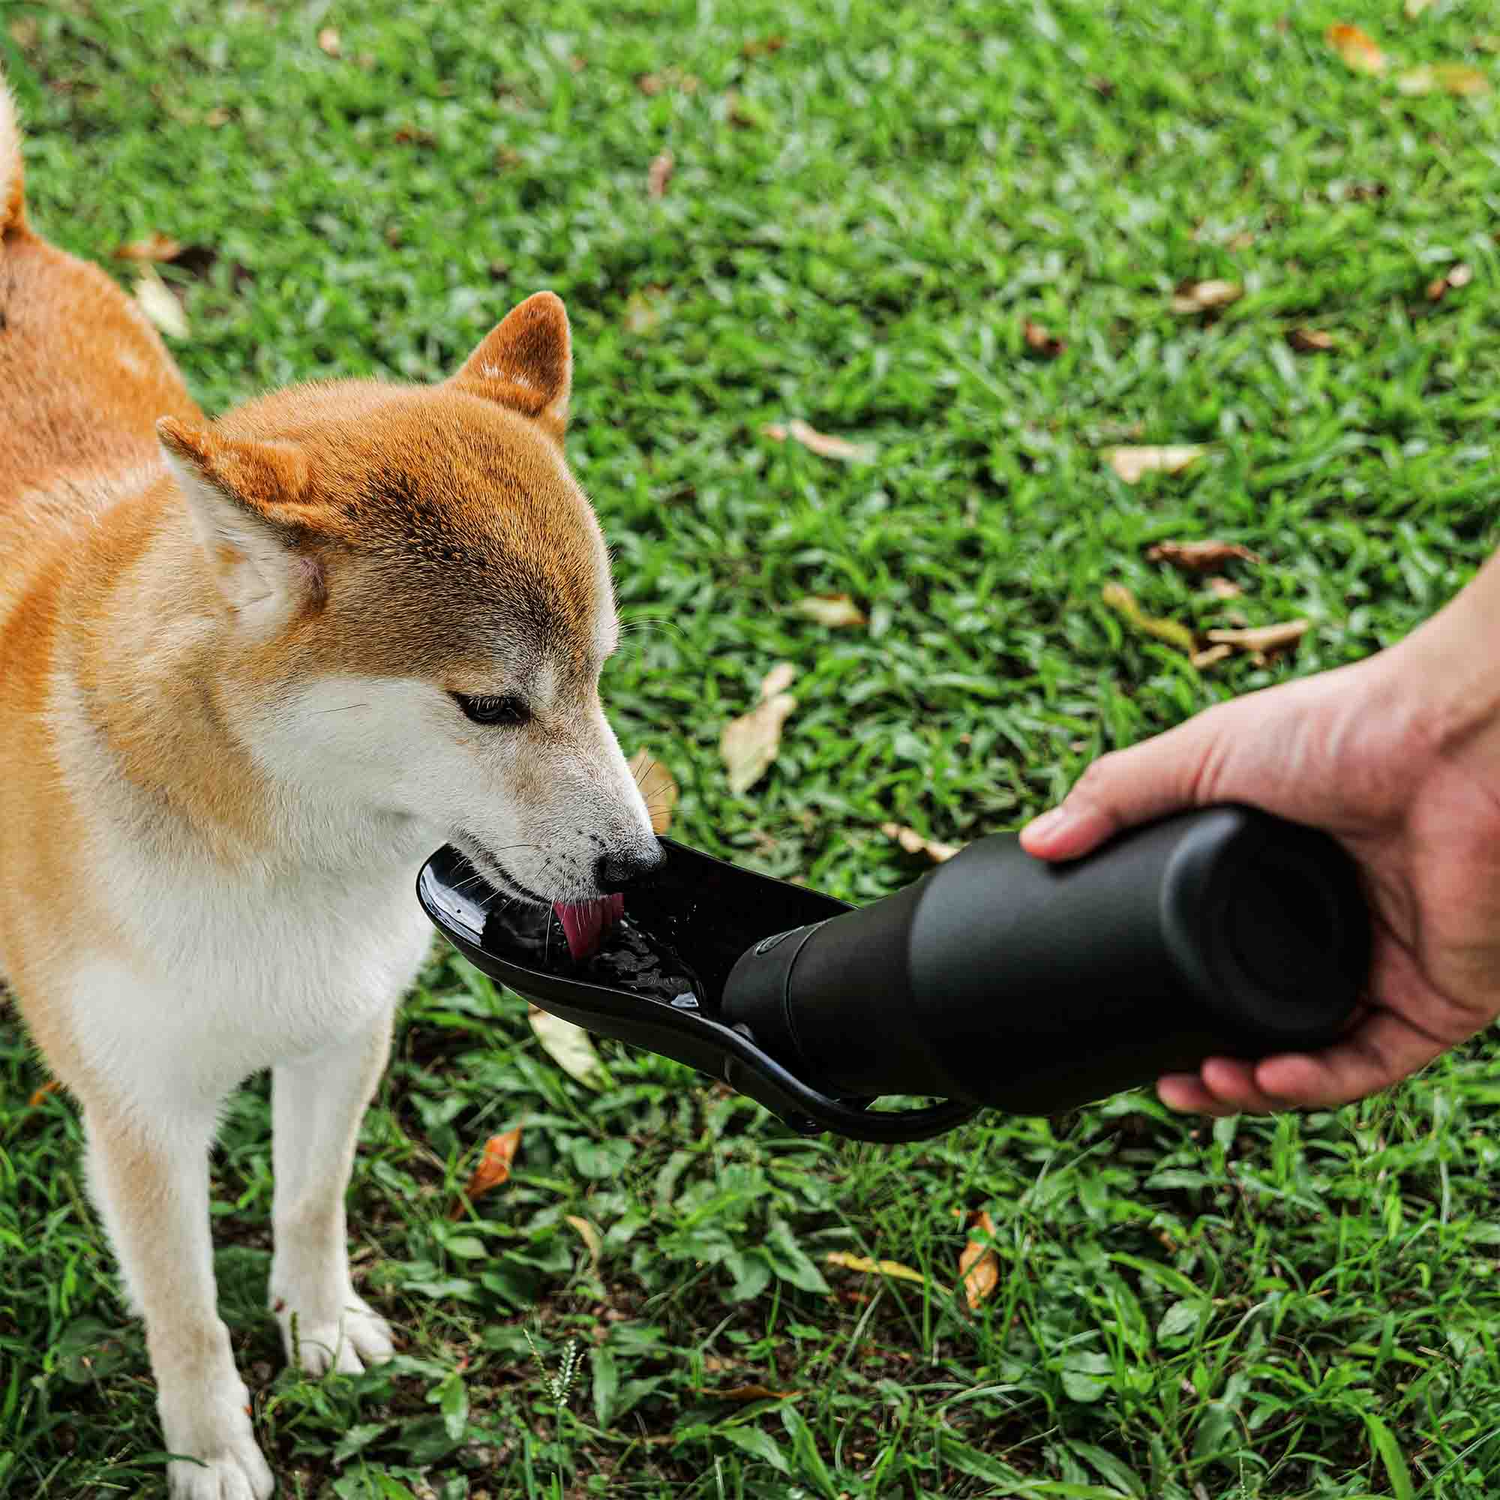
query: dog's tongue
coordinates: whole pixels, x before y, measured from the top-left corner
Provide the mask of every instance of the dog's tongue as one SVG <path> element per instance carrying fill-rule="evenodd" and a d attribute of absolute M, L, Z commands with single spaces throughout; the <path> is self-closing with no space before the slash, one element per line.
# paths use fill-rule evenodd
<path fill-rule="evenodd" d="M 554 909 L 562 923 L 572 958 L 577 962 L 590 957 L 598 948 L 603 935 L 623 914 L 624 903 L 623 895 L 617 893 L 605 897 L 579 903 L 554 903 Z"/>

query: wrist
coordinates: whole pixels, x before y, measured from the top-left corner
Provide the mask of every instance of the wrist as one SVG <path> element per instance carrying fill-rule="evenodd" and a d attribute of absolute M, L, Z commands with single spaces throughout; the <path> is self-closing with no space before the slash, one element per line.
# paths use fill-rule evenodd
<path fill-rule="evenodd" d="M 1371 686 L 1389 708 L 1397 708 L 1421 727 L 1422 737 L 1440 753 L 1450 752 L 1478 738 L 1500 732 L 1500 559 L 1498 555 L 1446 606 L 1401 641 L 1361 665 L 1371 668 Z"/>

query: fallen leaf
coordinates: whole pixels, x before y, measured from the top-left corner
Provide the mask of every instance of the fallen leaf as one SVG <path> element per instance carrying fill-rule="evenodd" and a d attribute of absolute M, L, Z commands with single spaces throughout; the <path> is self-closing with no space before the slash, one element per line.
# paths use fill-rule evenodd
<path fill-rule="evenodd" d="M 675 157 L 669 149 L 660 153 L 651 161 L 647 176 L 647 194 L 653 199 L 663 198 L 675 167 Z"/>
<path fill-rule="evenodd" d="M 626 763 L 645 801 L 654 832 L 659 835 L 667 833 L 680 795 L 680 790 L 670 771 L 641 747 Z"/>
<path fill-rule="evenodd" d="M 1197 648 L 1192 631 L 1178 622 L 1168 619 L 1149 616 L 1142 609 L 1129 589 L 1119 583 L 1110 583 L 1101 590 L 1102 601 L 1125 618 L 1136 630 L 1190 653 Z"/>
<path fill-rule="evenodd" d="M 1429 301 L 1440 301 L 1450 289 L 1461 289 L 1472 280 L 1472 270 L 1466 263 L 1456 263 L 1447 272 L 1429 283 L 1426 289 L 1426 295 Z"/>
<path fill-rule="evenodd" d="M 633 292 L 627 299 L 622 317 L 622 324 L 628 332 L 640 336 L 654 332 L 661 323 L 664 312 L 664 302 L 661 296 L 652 289 Z"/>
<path fill-rule="evenodd" d="M 725 94 L 726 117 L 729 123 L 737 128 L 748 129 L 764 128 L 771 123 L 770 118 L 762 108 L 753 101 L 746 99 L 738 90 L 732 89 Z"/>
<path fill-rule="evenodd" d="M 637 76 L 636 82 L 638 89 L 649 98 L 659 95 L 666 86 L 660 75 L 652 73 Z"/>
<path fill-rule="evenodd" d="M 759 699 L 763 701 L 786 691 L 799 673 L 793 663 L 783 662 L 774 666 L 766 675 L 758 687 Z"/>
<path fill-rule="evenodd" d="M 39 1086 L 31 1095 L 28 1102 L 28 1107 L 33 1108 L 39 1107 L 47 1096 L 58 1091 L 61 1086 L 59 1080 L 51 1079 Z"/>
<path fill-rule="evenodd" d="M 1329 26 L 1325 33 L 1325 39 L 1351 70 L 1377 75 L 1385 70 L 1386 57 L 1373 39 L 1358 27 L 1342 23 Z"/>
<path fill-rule="evenodd" d="M 317 44 L 322 51 L 330 57 L 336 58 L 340 56 L 341 50 L 341 41 L 339 32 L 335 28 L 325 27 L 317 33 Z"/>
<path fill-rule="evenodd" d="M 481 1159 L 463 1190 L 460 1199 L 450 1211 L 449 1218 L 456 1219 L 462 1218 L 467 1204 L 506 1182 L 521 1138 L 521 1128 L 517 1127 L 509 1132 L 491 1137 L 486 1141 Z"/>
<path fill-rule="evenodd" d="M 578 1232 L 588 1251 L 593 1267 L 597 1270 L 602 1251 L 602 1240 L 599 1230 L 588 1219 L 575 1215 L 567 1215 L 564 1220 Z"/>
<path fill-rule="evenodd" d="M 1000 1267 L 994 1250 L 980 1240 L 971 1238 L 962 1252 L 959 1263 L 960 1281 L 964 1288 L 968 1306 L 972 1312 L 991 1296 L 998 1284 Z M 989 1212 L 980 1212 L 971 1223 L 991 1239 L 997 1234 Z"/>
<path fill-rule="evenodd" d="M 228 123 L 231 118 L 229 110 L 217 106 L 210 109 L 204 116 L 204 122 L 209 128 L 217 129 Z"/>
<path fill-rule="evenodd" d="M 825 1254 L 825 1263 L 858 1272 L 869 1274 L 880 1274 L 926 1286 L 928 1280 L 923 1273 L 894 1260 L 875 1260 L 846 1252 L 834 1251 Z"/>
<path fill-rule="evenodd" d="M 1207 638 L 1211 643 L 1228 645 L 1249 652 L 1275 652 L 1295 645 L 1311 626 L 1308 619 L 1297 619 L 1267 626 L 1238 629 L 1214 629 L 1207 632 Z"/>
<path fill-rule="evenodd" d="M 1295 351 L 1304 353 L 1325 352 L 1335 348 L 1335 341 L 1331 334 L 1324 331 L 1308 329 L 1299 327 L 1291 330 L 1287 335 L 1287 342 Z"/>
<path fill-rule="evenodd" d="M 1023 323 L 1023 339 L 1030 350 L 1048 359 L 1057 358 L 1067 347 L 1066 341 L 1054 335 L 1047 328 L 1027 318 Z"/>
<path fill-rule="evenodd" d="M 742 55 L 749 59 L 778 52 L 785 44 L 785 35 L 773 34 L 760 39 L 752 39 L 745 42 L 742 48 Z"/>
<path fill-rule="evenodd" d="M 1227 600 L 1243 596 L 1243 590 L 1238 584 L 1223 576 L 1213 576 L 1205 579 L 1205 587 L 1218 599 Z"/>
<path fill-rule="evenodd" d="M 1404 7 L 1404 13 L 1407 19 L 1416 19 L 1432 4 L 1434 0 L 1405 0 Z"/>
<path fill-rule="evenodd" d="M 135 287 L 135 298 L 148 319 L 164 334 L 179 340 L 189 338 L 190 329 L 186 316 L 178 299 L 162 280 L 150 262 L 146 262 Z"/>
<path fill-rule="evenodd" d="M 1179 314 L 1189 314 L 1215 310 L 1233 303 L 1243 295 L 1243 289 L 1240 284 L 1226 280 L 1211 279 L 1200 281 L 1184 281 L 1176 288 L 1171 302 L 1172 312 Z"/>
<path fill-rule="evenodd" d="M 800 419 L 793 419 L 784 425 L 775 423 L 764 425 L 761 434 L 775 441 L 784 442 L 790 437 L 820 456 L 855 462 L 870 462 L 874 456 L 873 448 L 819 432 Z"/>
<path fill-rule="evenodd" d="M 720 754 L 728 770 L 729 789 L 733 795 L 742 795 L 760 780 L 774 761 L 779 751 L 781 732 L 787 718 L 797 706 L 797 700 L 788 693 L 778 691 L 765 697 L 752 711 L 725 724 L 720 740 Z"/>
<path fill-rule="evenodd" d="M 1201 445 L 1166 445 L 1162 446 L 1118 446 L 1105 450 L 1105 458 L 1113 470 L 1125 483 L 1136 484 L 1146 473 L 1157 472 L 1175 474 L 1186 468 L 1207 453 L 1208 449 Z"/>
<path fill-rule="evenodd" d="M 1151 546 L 1145 554 L 1148 560 L 1170 563 L 1190 571 L 1204 571 L 1235 559 L 1258 563 L 1263 560 L 1245 545 L 1214 540 L 1180 541 L 1167 540 Z"/>
<path fill-rule="evenodd" d="M 847 593 L 836 595 L 808 596 L 798 600 L 791 607 L 792 611 L 829 628 L 853 627 L 867 624 L 867 617 Z"/>
<path fill-rule="evenodd" d="M 599 1087 L 602 1063 L 587 1032 L 583 1029 L 533 1005 L 529 1007 L 529 1021 L 544 1050 L 570 1076 L 589 1087 Z"/>
<path fill-rule="evenodd" d="M 1190 659 L 1191 663 L 1196 669 L 1204 670 L 1233 654 L 1233 647 L 1226 644 L 1218 644 L 1194 653 Z"/>
<path fill-rule="evenodd" d="M 1439 63 L 1422 65 L 1403 72 L 1395 80 L 1398 90 L 1405 95 L 1421 95 L 1439 91 L 1462 97 L 1475 97 L 1489 92 L 1491 86 L 1488 75 L 1478 68 L 1458 63 Z"/>
<path fill-rule="evenodd" d="M 881 825 L 881 831 L 900 846 L 906 852 L 912 854 L 923 854 L 935 863 L 942 863 L 959 853 L 961 846 L 950 845 L 927 838 L 911 828 L 889 822 Z"/>
<path fill-rule="evenodd" d="M 158 230 L 153 230 L 143 238 L 118 247 L 114 252 L 114 258 L 119 260 L 145 262 L 169 262 L 174 260 L 182 253 L 183 247 L 180 242 Z"/>
<path fill-rule="evenodd" d="M 750 1384 L 742 1386 L 713 1390 L 704 1390 L 702 1394 L 711 1399 L 744 1403 L 774 1399 L 786 1399 L 800 1397 L 804 1392 L 800 1390 L 775 1390 L 760 1384 Z"/>

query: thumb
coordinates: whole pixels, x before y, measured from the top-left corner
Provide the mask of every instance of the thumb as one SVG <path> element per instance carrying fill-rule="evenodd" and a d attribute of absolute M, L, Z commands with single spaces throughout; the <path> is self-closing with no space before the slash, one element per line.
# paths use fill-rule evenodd
<path fill-rule="evenodd" d="M 1021 842 L 1028 853 L 1047 860 L 1066 860 L 1084 855 L 1122 829 L 1216 799 L 1208 791 L 1221 747 L 1227 743 L 1225 705 L 1205 711 L 1168 732 L 1124 750 L 1112 752 L 1093 762 L 1060 805 L 1034 820 L 1022 831 Z"/>

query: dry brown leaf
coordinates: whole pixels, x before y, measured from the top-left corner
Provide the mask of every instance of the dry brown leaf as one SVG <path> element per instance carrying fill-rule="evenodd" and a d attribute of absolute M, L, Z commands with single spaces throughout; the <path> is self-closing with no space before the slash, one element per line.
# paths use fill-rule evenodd
<path fill-rule="evenodd" d="M 788 717 L 798 704 L 796 698 L 785 692 L 778 691 L 766 697 L 752 710 L 725 725 L 720 737 L 720 753 L 728 771 L 729 789 L 733 795 L 742 795 L 755 785 L 768 770 L 778 754 L 782 729 Z"/>
<path fill-rule="evenodd" d="M 1405 95 L 1421 95 L 1436 92 L 1444 92 L 1461 97 L 1475 97 L 1488 93 L 1491 87 L 1488 75 L 1478 68 L 1458 63 L 1439 63 L 1422 65 L 1403 72 L 1395 80 L 1398 90 Z"/>
<path fill-rule="evenodd" d="M 628 767 L 641 792 L 651 818 L 653 831 L 659 835 L 667 833 L 680 795 L 680 790 L 670 771 L 661 763 L 653 758 L 645 748 L 640 748 L 628 761 Z"/>
<path fill-rule="evenodd" d="M 1216 575 L 1208 578 L 1204 581 L 1206 589 L 1220 600 L 1226 600 L 1242 597 L 1243 591 L 1240 585 L 1225 577 Z"/>
<path fill-rule="evenodd" d="M 158 230 L 154 230 L 141 239 L 118 247 L 114 252 L 114 258 L 119 260 L 145 262 L 170 262 L 182 253 L 183 247 L 180 242 Z"/>
<path fill-rule="evenodd" d="M 745 42 L 742 48 L 742 55 L 749 59 L 778 52 L 785 44 L 785 35 L 773 34 L 760 39 L 752 39 Z"/>
<path fill-rule="evenodd" d="M 1199 670 L 1204 670 L 1233 654 L 1233 647 L 1226 644 L 1218 644 L 1194 653 L 1190 659 L 1192 665 Z"/>
<path fill-rule="evenodd" d="M 1351 70 L 1377 75 L 1385 70 L 1386 57 L 1373 39 L 1357 26 L 1339 23 L 1326 28 L 1325 39 Z"/>
<path fill-rule="evenodd" d="M 928 1280 L 924 1274 L 895 1260 L 875 1260 L 845 1252 L 834 1251 L 825 1254 L 825 1263 L 858 1272 L 869 1274 L 880 1274 L 926 1286 Z"/>
<path fill-rule="evenodd" d="M 1270 653 L 1294 646 L 1310 628 L 1311 622 L 1306 619 L 1297 619 L 1267 626 L 1232 629 L 1214 629 L 1207 632 L 1207 638 L 1211 643 L 1227 645 L 1250 653 L 1261 652 Z"/>
<path fill-rule="evenodd" d="M 572 1077 L 589 1087 L 599 1086 L 602 1064 L 587 1031 L 532 1004 L 528 1017 L 532 1030 L 549 1056 Z"/>
<path fill-rule="evenodd" d="M 759 698 L 763 701 L 786 691 L 799 673 L 793 663 L 783 662 L 774 666 L 766 675 L 759 686 Z"/>
<path fill-rule="evenodd" d="M 800 419 L 793 419 L 784 425 L 778 423 L 766 424 L 762 429 L 762 434 L 775 441 L 785 442 L 790 437 L 818 455 L 852 462 L 870 462 L 874 456 L 874 450 L 870 447 L 819 432 Z"/>
<path fill-rule="evenodd" d="M 1215 540 L 1179 541 L 1169 540 L 1152 545 L 1145 554 L 1148 560 L 1170 563 L 1190 571 L 1202 571 L 1220 566 L 1231 559 L 1258 563 L 1263 560 L 1245 545 Z"/>
<path fill-rule="evenodd" d="M 1455 263 L 1446 273 L 1430 282 L 1426 289 L 1426 295 L 1429 301 L 1440 301 L 1449 290 L 1461 289 L 1472 280 L 1472 269 L 1465 263 Z"/>
<path fill-rule="evenodd" d="M 1157 472 L 1175 474 L 1188 467 L 1208 451 L 1203 445 L 1119 446 L 1105 450 L 1105 457 L 1113 471 L 1127 484 L 1136 484 L 1146 473 Z"/>
<path fill-rule="evenodd" d="M 964 1288 L 968 1307 L 973 1311 L 992 1295 L 998 1284 L 1000 1268 L 995 1252 L 987 1243 L 971 1238 L 962 1252 L 959 1263 L 960 1281 Z M 980 1212 L 971 1222 L 971 1227 L 981 1230 L 990 1240 L 997 1234 L 989 1212 Z"/>
<path fill-rule="evenodd" d="M 138 304 L 147 317 L 163 334 L 178 340 L 189 338 L 189 324 L 180 302 L 157 273 L 150 262 L 146 262 L 135 287 L 135 296 Z"/>
<path fill-rule="evenodd" d="M 1030 350 L 1048 359 L 1057 358 L 1067 347 L 1066 341 L 1054 335 L 1047 328 L 1027 318 L 1023 323 L 1023 339 Z"/>
<path fill-rule="evenodd" d="M 900 846 L 907 853 L 924 855 L 935 863 L 945 862 L 960 852 L 960 847 L 939 842 L 923 836 L 915 830 L 892 822 L 881 824 L 881 831 Z"/>
<path fill-rule="evenodd" d="M 481 1159 L 462 1192 L 460 1199 L 450 1211 L 449 1218 L 456 1219 L 462 1218 L 467 1204 L 506 1182 L 521 1138 L 522 1128 L 518 1127 L 509 1132 L 491 1137 L 486 1141 Z"/>
<path fill-rule="evenodd" d="M 1298 327 L 1291 330 L 1287 335 L 1287 342 L 1293 350 L 1303 353 L 1326 352 L 1335 348 L 1335 341 L 1330 333 L 1323 331 Z"/>
<path fill-rule="evenodd" d="M 1240 284 L 1226 280 L 1211 279 L 1200 281 L 1185 281 L 1176 288 L 1171 302 L 1172 312 L 1183 315 L 1215 310 L 1231 304 L 1243 295 L 1243 289 Z"/>
<path fill-rule="evenodd" d="M 1190 628 L 1170 619 L 1150 616 L 1143 611 L 1130 590 L 1120 583 L 1110 583 L 1101 590 L 1101 601 L 1123 616 L 1136 630 L 1190 653 L 1196 649 L 1196 641 Z"/>
<path fill-rule="evenodd" d="M 48 1095 L 56 1092 L 61 1088 L 60 1080 L 52 1079 L 39 1086 L 31 1095 L 28 1102 L 28 1107 L 33 1108 L 40 1106 Z"/>
<path fill-rule="evenodd" d="M 798 600 L 791 606 L 791 610 L 829 628 L 853 627 L 867 624 L 867 617 L 847 593 L 836 595 L 808 596 Z"/>
<path fill-rule="evenodd" d="M 325 27 L 317 33 L 317 44 L 322 51 L 330 57 L 337 58 L 341 53 L 341 40 L 339 32 L 334 27 Z"/>
<path fill-rule="evenodd" d="M 602 1251 L 602 1239 L 598 1228 L 584 1217 L 573 1215 L 567 1215 L 564 1220 L 577 1231 L 582 1239 L 589 1254 L 593 1267 L 597 1270 Z"/>
<path fill-rule="evenodd" d="M 800 1397 L 804 1392 L 800 1390 L 775 1390 L 761 1384 L 750 1384 L 742 1386 L 713 1390 L 705 1390 L 701 1393 L 710 1399 L 744 1403 L 749 1403 L 762 1400 L 785 1399 Z"/>
<path fill-rule="evenodd" d="M 653 199 L 663 198 L 675 167 L 675 158 L 671 150 L 665 150 L 653 158 L 648 169 L 647 180 L 648 195 Z"/>
<path fill-rule="evenodd" d="M 636 82 L 638 89 L 648 97 L 655 97 L 663 91 L 666 85 L 660 75 L 652 73 L 637 76 Z"/>

